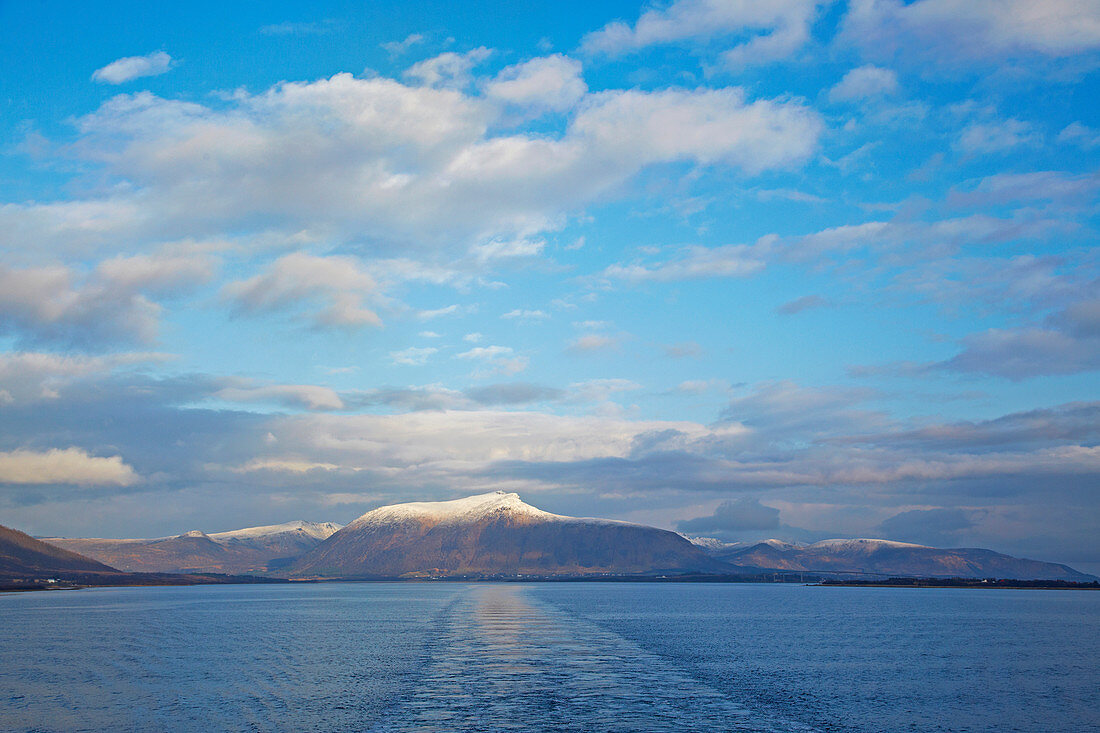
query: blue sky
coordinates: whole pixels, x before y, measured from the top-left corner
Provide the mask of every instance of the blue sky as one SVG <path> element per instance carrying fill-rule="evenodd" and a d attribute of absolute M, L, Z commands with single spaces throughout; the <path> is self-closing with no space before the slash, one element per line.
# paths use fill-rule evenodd
<path fill-rule="evenodd" d="M 627 519 L 733 539 L 877 536 L 943 546 L 981 546 L 1100 570 L 1096 544 L 1100 466 L 1100 265 L 1098 251 L 1100 13 L 1094 3 L 950 0 L 751 3 L 686 0 L 661 4 L 353 3 L 1 5 L 0 154 L 0 514 L 4 523 L 39 534 L 147 536 L 303 519 L 345 522 L 378 504 L 510 488 L 546 510 Z"/>

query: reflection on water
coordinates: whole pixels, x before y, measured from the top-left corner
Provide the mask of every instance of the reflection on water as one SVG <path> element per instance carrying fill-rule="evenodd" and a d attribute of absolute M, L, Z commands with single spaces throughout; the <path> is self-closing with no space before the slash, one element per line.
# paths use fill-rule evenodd
<path fill-rule="evenodd" d="M 555 583 L 546 584 L 344 583 L 111 589 L 0 595 L 0 731 L 314 731 L 394 733 L 413 731 L 639 731 L 825 731 L 829 733 L 1099 731 L 1100 592 L 1070 591 L 859 589 L 737 584 Z"/>
<path fill-rule="evenodd" d="M 377 731 L 514 731 L 537 730 L 574 731 L 811 731 L 797 724 L 764 720 L 668 662 L 619 636 L 532 599 L 521 587 L 510 585 L 477 585 L 455 600 L 441 618 L 435 636 L 430 640 L 426 667 L 414 690 Z"/>

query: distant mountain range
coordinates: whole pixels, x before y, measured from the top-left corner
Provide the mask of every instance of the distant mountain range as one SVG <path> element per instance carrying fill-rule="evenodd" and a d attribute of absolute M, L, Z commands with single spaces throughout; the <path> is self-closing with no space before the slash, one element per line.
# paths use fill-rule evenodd
<path fill-rule="evenodd" d="M 828 540 L 807 545 L 771 540 L 755 543 L 729 543 L 707 538 L 688 538 L 667 530 L 619 521 L 555 515 L 524 503 L 517 494 L 498 491 L 450 501 L 397 504 L 369 511 L 346 526 L 302 521 L 209 534 L 196 530 L 176 536 L 153 539 L 102 539 L 46 538 L 46 542 L 93 563 L 129 571 L 172 573 L 243 573 L 288 578 L 563 577 L 690 575 L 756 576 L 761 574 L 792 573 L 838 578 L 915 577 L 938 578 L 999 578 L 1086 581 L 1097 579 L 1064 565 L 1017 558 L 982 549 L 941 549 L 880 539 Z"/>
<path fill-rule="evenodd" d="M 196 530 L 175 536 L 153 539 L 43 538 L 48 543 L 94 558 L 121 570 L 131 572 L 191 573 L 196 572 L 232 573 L 261 573 L 285 566 L 317 545 L 341 528 L 339 524 L 297 521 L 280 524 L 209 534 Z"/>
<path fill-rule="evenodd" d="M 254 582 L 280 582 L 276 580 L 247 576 L 204 576 L 184 574 L 149 573 L 126 573 L 95 560 L 32 537 L 20 531 L 0 526 L 0 590 L 31 590 L 45 588 L 68 588 L 80 586 L 131 585 L 186 585 Z"/>
<path fill-rule="evenodd" d="M 1065 565 L 1017 558 L 984 549 L 972 548 L 942 549 L 920 545 L 879 539 L 832 539 L 809 544 L 796 544 L 773 539 L 751 544 L 725 543 L 709 538 L 696 538 L 691 540 L 713 557 L 736 567 L 859 577 L 998 578 L 1086 581 L 1096 580 L 1094 576 L 1083 574 Z"/>

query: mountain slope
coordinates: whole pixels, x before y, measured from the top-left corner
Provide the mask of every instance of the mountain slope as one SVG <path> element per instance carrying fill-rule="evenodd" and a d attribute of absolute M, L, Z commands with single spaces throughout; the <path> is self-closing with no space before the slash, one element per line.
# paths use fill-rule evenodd
<path fill-rule="evenodd" d="M 710 546 L 711 556 L 736 566 L 765 568 L 779 570 L 889 576 L 920 577 L 1000 578 L 1087 581 L 1095 579 L 1065 565 L 1012 557 L 986 549 L 970 548 L 943 549 L 879 539 L 836 539 L 803 545 L 770 540 L 750 545 Z"/>
<path fill-rule="evenodd" d="M 13 578 L 22 578 L 47 577 L 61 573 L 82 572 L 105 573 L 116 573 L 115 569 L 87 557 L 46 543 L 17 530 L 0 525 L 0 577 Z"/>
<path fill-rule="evenodd" d="M 296 521 L 277 525 L 254 527 L 208 535 L 198 530 L 167 538 L 145 539 L 45 538 L 50 544 L 87 555 L 125 571 L 174 573 L 185 572 L 245 573 L 264 572 L 272 566 L 284 565 L 317 545 L 339 528 L 336 524 Z"/>
<path fill-rule="evenodd" d="M 697 572 L 730 572 L 730 567 L 709 557 L 679 535 L 664 530 L 622 522 L 558 516 L 523 503 L 516 493 L 494 492 L 452 501 L 408 503 L 383 507 L 364 514 L 298 560 L 290 570 L 298 577 L 361 577 L 531 575 L 546 576 L 613 575 Z"/>

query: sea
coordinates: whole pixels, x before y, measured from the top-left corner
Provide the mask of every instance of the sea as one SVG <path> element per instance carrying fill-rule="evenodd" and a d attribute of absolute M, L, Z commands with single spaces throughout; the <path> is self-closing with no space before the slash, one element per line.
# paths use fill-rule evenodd
<path fill-rule="evenodd" d="M 863 732 L 936 731 L 1100 731 L 1100 592 L 1080 590 L 943 589 L 823 587 L 793 584 L 349 582 L 345 583 L 85 589 L 0 595 L 0 731 L 557 731 L 598 732 L 839 731 Z"/>

